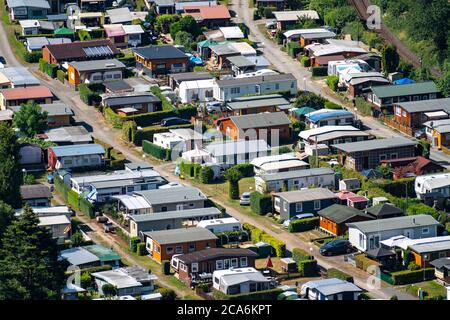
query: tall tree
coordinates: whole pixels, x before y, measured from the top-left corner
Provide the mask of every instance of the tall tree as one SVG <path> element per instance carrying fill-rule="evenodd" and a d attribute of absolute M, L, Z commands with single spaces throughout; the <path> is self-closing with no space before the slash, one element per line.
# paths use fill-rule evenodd
<path fill-rule="evenodd" d="M 20 186 L 22 182 L 22 173 L 19 166 L 19 145 L 17 142 L 17 138 L 13 129 L 5 124 L 0 123 L 0 200 L 16 208 L 21 206 Z"/>
<path fill-rule="evenodd" d="M 42 110 L 40 106 L 34 103 L 30 103 L 22 105 L 19 111 L 14 116 L 13 122 L 14 126 L 18 128 L 29 137 L 33 137 L 39 133 L 43 133 L 48 127 L 48 113 Z"/>
<path fill-rule="evenodd" d="M 1 246 L 2 240 L 2 236 L 7 227 L 8 227 L 13 220 L 14 218 L 14 214 L 15 212 L 13 208 L 4 202 L 0 200 L 0 248 Z"/>
<path fill-rule="evenodd" d="M 386 74 L 391 73 L 396 71 L 399 65 L 400 59 L 399 55 L 395 46 L 391 45 L 386 45 L 382 48 L 381 52 L 382 56 L 382 66 L 383 70 Z"/>
<path fill-rule="evenodd" d="M 240 195 L 239 188 L 239 181 L 242 177 L 242 175 L 239 170 L 238 171 L 235 167 L 231 167 L 224 172 L 224 178 L 228 181 L 229 189 L 229 195 L 230 199 L 239 199 Z"/>
<path fill-rule="evenodd" d="M 49 228 L 38 227 L 39 219 L 37 215 L 29 206 L 25 206 L 23 213 L 8 226 L 3 235 L 3 245 L 0 251 L 0 299 L 25 300 L 36 299 L 40 300 L 47 299 L 59 299 L 61 290 L 64 286 L 65 282 L 65 273 L 66 263 L 58 260 L 58 250 L 56 242 L 53 238 Z"/>

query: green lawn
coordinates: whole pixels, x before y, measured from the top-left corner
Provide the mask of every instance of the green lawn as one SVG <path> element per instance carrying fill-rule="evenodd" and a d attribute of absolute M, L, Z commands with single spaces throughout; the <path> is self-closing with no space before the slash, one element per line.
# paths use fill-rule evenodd
<path fill-rule="evenodd" d="M 417 296 L 417 295 L 419 288 L 427 292 L 427 298 L 432 298 L 430 299 L 441 297 L 446 298 L 447 292 L 446 288 L 435 281 L 431 279 L 431 281 L 422 282 L 406 286 L 404 289 L 407 292 L 412 295 Z"/>

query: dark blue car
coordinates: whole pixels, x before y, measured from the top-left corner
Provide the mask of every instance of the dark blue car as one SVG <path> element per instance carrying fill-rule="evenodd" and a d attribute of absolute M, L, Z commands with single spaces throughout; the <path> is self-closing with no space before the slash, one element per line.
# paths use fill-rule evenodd
<path fill-rule="evenodd" d="M 333 240 L 329 242 L 320 247 L 320 251 L 321 255 L 328 256 L 330 256 L 336 254 L 343 254 L 350 253 L 354 250 L 353 249 L 349 241 L 347 240 Z"/>

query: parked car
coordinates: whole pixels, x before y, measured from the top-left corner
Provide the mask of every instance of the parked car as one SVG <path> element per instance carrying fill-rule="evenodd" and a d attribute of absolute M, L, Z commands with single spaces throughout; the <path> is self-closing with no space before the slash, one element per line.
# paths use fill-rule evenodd
<path fill-rule="evenodd" d="M 172 126 L 177 125 L 190 124 L 190 121 L 176 117 L 168 117 L 170 118 L 166 118 L 161 121 L 161 126 Z"/>
<path fill-rule="evenodd" d="M 53 184 L 54 182 L 54 180 L 55 172 L 52 172 L 48 174 L 47 177 L 47 181 L 49 184 Z"/>
<path fill-rule="evenodd" d="M 242 193 L 242 194 L 240 198 L 240 205 L 250 205 L 250 192 L 246 192 Z"/>
<path fill-rule="evenodd" d="M 353 249 L 349 241 L 347 240 L 333 240 L 329 242 L 320 247 L 320 253 L 323 255 L 330 256 L 334 254 L 342 254 L 349 253 L 353 251 Z"/>
<path fill-rule="evenodd" d="M 223 103 L 219 101 L 213 101 L 211 102 L 207 102 L 206 107 L 207 111 L 211 113 L 212 112 L 219 112 L 224 110 L 223 105 Z"/>
<path fill-rule="evenodd" d="M 291 221 L 294 221 L 303 219 L 310 218 L 314 217 L 314 214 L 310 213 L 306 213 L 304 214 L 299 214 L 294 216 L 289 219 L 284 221 L 283 223 L 283 227 L 286 228 L 288 228 L 290 224 Z"/>
<path fill-rule="evenodd" d="M 105 223 L 104 226 L 104 232 L 107 233 L 109 232 L 114 233 L 116 228 L 114 224 L 110 222 L 109 223 Z"/>
<path fill-rule="evenodd" d="M 96 216 L 96 221 L 99 223 L 106 223 L 104 224 L 108 223 L 109 219 L 105 216 L 98 216 L 97 218 Z"/>

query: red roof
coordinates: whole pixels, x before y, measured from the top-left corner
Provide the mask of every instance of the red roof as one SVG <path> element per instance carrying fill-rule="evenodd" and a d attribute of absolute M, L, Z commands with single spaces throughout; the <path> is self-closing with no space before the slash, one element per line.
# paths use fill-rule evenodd
<path fill-rule="evenodd" d="M 326 65 L 331 61 L 341 61 L 347 59 L 342 55 L 332 55 L 328 56 L 323 56 L 315 57 L 316 62 L 318 62 L 315 64 Z"/>
<path fill-rule="evenodd" d="M 83 48 L 108 46 L 110 48 L 114 55 L 119 53 L 119 51 L 113 44 L 110 39 L 105 39 L 103 40 L 79 41 L 68 43 L 48 45 L 46 47 L 56 60 L 63 60 L 78 59 L 89 58 Z M 109 55 L 101 55 L 103 56 L 107 56 Z"/>
<path fill-rule="evenodd" d="M 358 195 L 354 193 L 349 191 L 342 191 L 336 194 L 336 196 L 341 200 L 345 200 L 352 197 L 356 197 Z"/>
<path fill-rule="evenodd" d="M 105 32 L 108 37 L 123 36 L 127 35 L 126 34 L 126 33 L 122 27 L 122 25 L 103 25 Z"/>
<path fill-rule="evenodd" d="M 356 196 L 348 197 L 347 200 L 353 202 L 353 203 L 358 202 L 365 202 L 369 200 L 367 198 L 363 196 L 358 196 L 358 195 Z"/>
<path fill-rule="evenodd" d="M 229 12 L 227 8 L 223 5 L 217 5 L 213 6 L 185 6 L 183 15 L 190 15 L 194 17 L 194 18 L 198 18 L 203 20 L 224 19 L 230 19 L 231 17 Z"/>
<path fill-rule="evenodd" d="M 47 87 L 43 86 L 30 86 L 32 87 L 19 88 L 5 89 L 0 91 L 3 95 L 6 100 L 17 100 L 32 99 L 45 98 L 49 98 L 54 97 L 52 93 Z"/>

